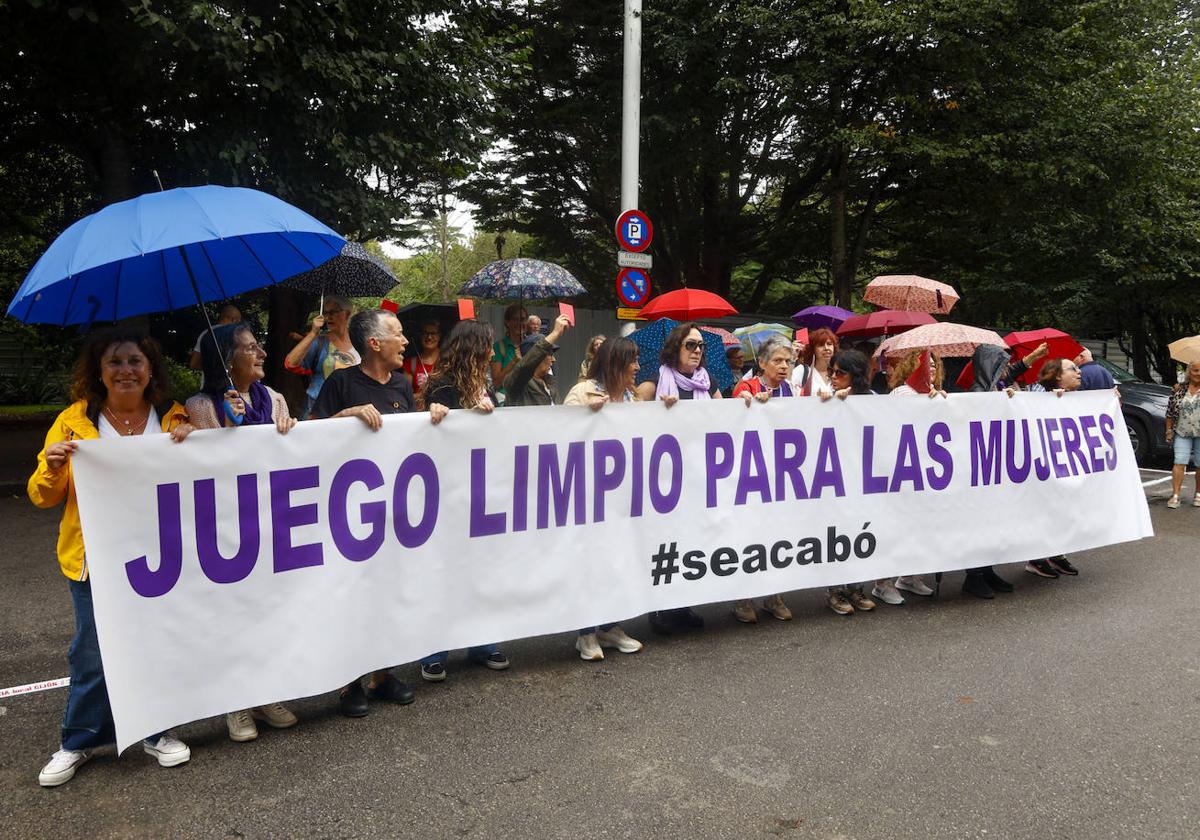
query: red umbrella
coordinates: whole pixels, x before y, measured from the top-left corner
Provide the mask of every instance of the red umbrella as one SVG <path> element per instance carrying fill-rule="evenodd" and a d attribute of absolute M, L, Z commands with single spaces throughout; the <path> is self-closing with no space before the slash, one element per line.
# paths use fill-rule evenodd
<path fill-rule="evenodd" d="M 1048 344 L 1049 353 L 1033 365 L 1019 380 L 1030 385 L 1037 380 L 1041 367 L 1047 359 L 1058 358 L 1074 359 L 1084 348 L 1067 333 L 1053 328 L 1046 328 L 1038 330 L 1011 333 L 1003 338 L 1005 342 L 1018 358 L 1023 358 L 1044 342 Z"/>
<path fill-rule="evenodd" d="M 736 309 L 721 297 L 708 291 L 685 288 L 662 294 L 652 300 L 641 310 L 640 317 L 652 320 L 667 318 L 683 321 L 689 321 L 701 318 L 716 318 L 738 313 Z"/>
<path fill-rule="evenodd" d="M 728 347 L 740 345 L 740 340 L 729 331 L 719 327 L 703 325 L 699 327 L 701 331 L 711 333 L 717 336 L 721 339 L 723 346 Z"/>
<path fill-rule="evenodd" d="M 935 319 L 929 313 L 901 310 L 882 310 L 863 315 L 856 315 L 843 322 L 835 333 L 841 338 L 861 338 L 897 334 L 919 326 L 936 323 Z"/>
<path fill-rule="evenodd" d="M 1003 338 L 1005 342 L 1011 349 L 1015 359 L 1023 358 L 1033 351 L 1044 342 L 1048 344 L 1049 354 L 1036 362 L 1026 373 L 1019 377 L 1020 381 L 1029 384 L 1036 382 L 1041 368 L 1046 360 L 1053 358 L 1065 358 L 1074 359 L 1084 348 L 1067 333 L 1051 328 L 1011 333 Z M 968 363 L 956 381 L 959 387 L 968 388 L 974 379 L 973 364 Z"/>

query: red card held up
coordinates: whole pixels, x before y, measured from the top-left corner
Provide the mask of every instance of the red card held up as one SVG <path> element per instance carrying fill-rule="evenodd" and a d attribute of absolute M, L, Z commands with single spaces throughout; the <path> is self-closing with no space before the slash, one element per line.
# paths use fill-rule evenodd
<path fill-rule="evenodd" d="M 560 314 L 568 318 L 569 323 L 573 328 L 575 325 L 575 315 L 573 305 L 565 302 L 560 302 L 559 304 Z"/>
<path fill-rule="evenodd" d="M 809 332 L 808 328 L 804 328 L 795 330 L 795 340 L 807 345 L 809 341 Z"/>
<path fill-rule="evenodd" d="M 397 313 L 400 305 L 395 301 L 384 299 L 380 303 L 380 309 L 393 313 Z"/>
<path fill-rule="evenodd" d="M 460 320 L 472 320 L 476 318 L 475 314 L 474 301 L 470 299 L 458 299 L 457 301 Z"/>

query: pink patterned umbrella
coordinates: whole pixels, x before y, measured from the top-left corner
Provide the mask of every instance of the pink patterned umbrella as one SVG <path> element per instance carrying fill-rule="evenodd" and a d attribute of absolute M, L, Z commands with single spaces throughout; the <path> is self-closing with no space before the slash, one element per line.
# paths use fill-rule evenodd
<path fill-rule="evenodd" d="M 864 292 L 864 300 L 886 309 L 918 311 L 937 314 L 947 314 L 959 299 L 957 291 L 947 284 L 915 275 L 883 275 L 873 279 Z"/>
<path fill-rule="evenodd" d="M 723 346 L 728 347 L 741 344 L 739 339 L 730 332 L 719 327 L 700 325 L 701 331 L 711 333 L 717 336 L 721 339 Z"/>
<path fill-rule="evenodd" d="M 886 354 L 890 356 L 901 355 L 911 350 L 928 348 L 944 357 L 970 357 L 980 344 L 991 344 L 1009 350 L 1008 345 L 995 331 L 964 325 L 945 322 L 921 326 L 883 341 L 877 349 L 875 355 Z"/>

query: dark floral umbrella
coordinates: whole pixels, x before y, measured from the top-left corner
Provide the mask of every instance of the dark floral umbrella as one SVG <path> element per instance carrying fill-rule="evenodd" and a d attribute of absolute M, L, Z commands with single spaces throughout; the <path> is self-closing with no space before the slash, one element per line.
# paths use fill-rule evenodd
<path fill-rule="evenodd" d="M 316 268 L 294 276 L 283 283 L 290 288 L 317 295 L 338 295 L 348 297 L 384 296 L 399 282 L 383 260 L 370 253 L 359 243 L 347 241 L 338 256 L 328 260 Z"/>
<path fill-rule="evenodd" d="M 668 318 L 662 318 L 653 322 L 649 325 L 630 334 L 629 338 L 638 345 L 640 369 L 637 379 L 639 383 L 653 379 L 659 368 L 659 356 L 668 333 L 681 322 Z M 731 387 L 735 381 L 735 376 L 729 365 L 721 336 L 702 327 L 701 333 L 705 341 L 705 352 L 702 365 L 708 370 L 712 381 L 721 389 Z"/>
<path fill-rule="evenodd" d="M 489 263 L 472 277 L 461 290 L 460 295 L 491 299 L 541 300 L 555 298 L 573 297 L 584 294 L 586 290 L 565 268 L 552 263 L 526 258 L 516 258 Z"/>

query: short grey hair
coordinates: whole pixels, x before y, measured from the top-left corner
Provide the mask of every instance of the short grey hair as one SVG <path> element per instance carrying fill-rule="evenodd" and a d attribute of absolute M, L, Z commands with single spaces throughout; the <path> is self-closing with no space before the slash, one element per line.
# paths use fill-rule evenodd
<path fill-rule="evenodd" d="M 776 335 L 769 336 L 758 349 L 757 358 L 760 364 L 766 363 L 779 351 L 786 351 L 790 357 L 793 352 L 792 343 L 781 335 Z"/>
<path fill-rule="evenodd" d="M 370 351 L 369 340 L 373 338 L 379 340 L 383 339 L 388 336 L 385 327 L 388 319 L 395 319 L 395 315 L 388 311 L 380 309 L 372 309 L 358 312 L 351 317 L 348 326 L 348 332 L 351 343 L 361 358 L 366 358 Z"/>
<path fill-rule="evenodd" d="M 339 295 L 325 295 L 324 300 L 325 304 L 331 302 L 336 304 L 340 310 L 353 314 L 354 308 L 352 301 L 347 297 Z"/>

